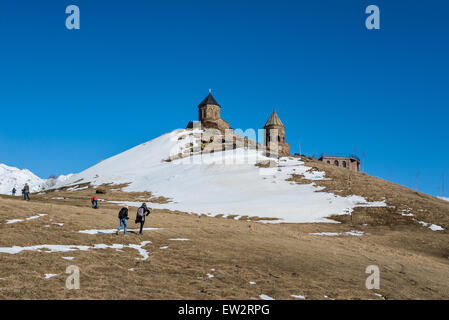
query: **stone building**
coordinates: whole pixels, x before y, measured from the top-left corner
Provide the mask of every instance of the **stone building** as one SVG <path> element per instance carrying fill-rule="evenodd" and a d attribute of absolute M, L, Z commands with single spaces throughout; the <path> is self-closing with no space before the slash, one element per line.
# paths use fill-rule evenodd
<path fill-rule="evenodd" d="M 360 160 L 356 155 L 348 154 L 323 153 L 318 159 L 328 164 L 334 165 L 339 167 L 346 168 L 355 172 L 360 172 Z"/>
<path fill-rule="evenodd" d="M 272 114 L 266 123 L 264 127 L 265 137 L 265 145 L 267 149 L 267 155 L 286 156 L 290 155 L 290 151 L 289 144 L 285 142 L 285 127 L 278 116 L 274 109 Z"/>
<path fill-rule="evenodd" d="M 222 119 L 220 114 L 221 112 L 221 107 L 210 92 L 207 97 L 198 105 L 199 117 L 199 121 L 202 129 L 217 129 L 223 132 L 230 128 L 230 124 L 226 121 Z M 197 127 L 193 122 L 189 122 L 187 128 Z"/>

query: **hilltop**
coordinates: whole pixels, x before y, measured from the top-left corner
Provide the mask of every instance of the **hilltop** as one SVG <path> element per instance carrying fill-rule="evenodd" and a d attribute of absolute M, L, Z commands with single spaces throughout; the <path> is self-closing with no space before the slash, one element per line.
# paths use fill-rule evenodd
<path fill-rule="evenodd" d="M 262 219 L 266 218 L 273 222 L 331 222 L 325 218 L 332 215 L 346 214 L 358 206 L 385 206 L 384 201 L 368 202 L 362 197 L 351 195 L 341 196 L 324 192 L 317 192 L 321 189 L 312 183 L 298 184 L 286 181 L 294 173 L 316 181 L 327 179 L 324 172 L 307 167 L 300 158 L 282 157 L 278 159 L 266 157 L 256 144 L 251 142 L 245 147 L 243 137 L 241 146 L 236 143 L 235 149 L 231 147 L 226 151 L 221 133 L 211 139 L 211 133 L 203 130 L 175 130 L 101 162 L 96 165 L 57 184 L 54 188 L 70 187 L 75 188 L 85 184 L 94 187 L 105 185 L 127 185 L 120 190 L 127 192 L 151 192 L 154 196 L 168 198 L 167 204 L 152 204 L 153 208 L 169 209 L 213 216 L 218 214 L 250 217 Z M 273 167 L 263 165 L 272 161 Z"/>

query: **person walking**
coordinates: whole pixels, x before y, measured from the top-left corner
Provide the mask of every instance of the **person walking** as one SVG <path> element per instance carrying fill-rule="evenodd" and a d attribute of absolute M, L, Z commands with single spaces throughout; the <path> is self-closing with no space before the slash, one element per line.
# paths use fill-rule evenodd
<path fill-rule="evenodd" d="M 147 208 L 146 203 L 144 203 L 138 208 L 137 213 L 135 223 L 139 223 L 140 221 L 140 230 L 139 234 L 142 235 L 143 233 L 143 228 L 145 221 L 145 217 L 149 215 L 150 214 L 150 210 Z"/>
<path fill-rule="evenodd" d="M 14 187 L 12 190 L 12 196 L 15 196 L 16 192 L 16 188 Z"/>
<path fill-rule="evenodd" d="M 30 189 L 28 184 L 26 183 L 23 189 L 23 192 L 24 200 L 30 200 L 29 193 L 30 193 Z"/>
<path fill-rule="evenodd" d="M 98 197 L 97 199 L 94 195 L 91 199 L 92 208 L 94 209 L 98 209 Z"/>
<path fill-rule="evenodd" d="M 119 212 L 118 217 L 120 221 L 120 225 L 116 232 L 117 236 L 122 227 L 124 227 L 124 235 L 126 235 L 127 229 L 127 220 L 129 219 L 128 214 L 128 206 L 124 206 Z"/>

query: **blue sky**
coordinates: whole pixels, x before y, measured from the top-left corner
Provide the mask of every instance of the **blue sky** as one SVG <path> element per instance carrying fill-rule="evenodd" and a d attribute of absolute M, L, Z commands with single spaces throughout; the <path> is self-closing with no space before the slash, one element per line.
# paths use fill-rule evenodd
<path fill-rule="evenodd" d="M 443 171 L 446 176 L 446 196 L 449 196 L 449 79 L 449 26 L 447 22 L 448 1 L 356 1 L 352 0 L 300 1 L 179 1 L 107 0 L 35 1 L 1 0 L 0 8 L 0 163 L 29 169 L 42 177 L 80 171 L 104 159 L 177 128 L 184 128 L 188 121 L 197 119 L 197 106 L 212 87 L 214 96 L 222 106 L 222 117 L 231 123 L 233 128 L 262 128 L 274 106 L 286 127 L 286 139 L 291 145 L 292 152 L 298 152 L 300 142 L 302 152 L 309 155 L 331 152 L 365 153 L 367 173 L 413 188 L 419 172 L 418 189 L 437 196 Z M 81 30 L 65 29 L 65 7 L 71 4 L 79 5 L 81 13 Z M 371 4 L 379 5 L 381 13 L 381 30 L 365 29 L 365 8 Z"/>

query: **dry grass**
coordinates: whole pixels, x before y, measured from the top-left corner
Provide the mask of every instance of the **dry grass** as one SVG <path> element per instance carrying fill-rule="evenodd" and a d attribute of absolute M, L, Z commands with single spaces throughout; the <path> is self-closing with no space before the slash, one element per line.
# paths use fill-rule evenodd
<path fill-rule="evenodd" d="M 307 164 L 326 172 L 333 180 L 316 182 L 331 191 L 340 190 L 339 195 L 360 194 L 372 200 L 381 200 L 385 196 L 391 208 L 361 208 L 356 210 L 352 224 L 348 216 L 337 216 L 342 224 L 265 224 L 253 221 L 216 218 L 155 209 L 145 225 L 162 229 L 147 232 L 141 237 L 134 233 L 115 235 L 105 234 L 89 235 L 76 232 L 85 229 L 110 229 L 118 227 L 117 213 L 120 207 L 101 202 L 98 210 L 91 209 L 89 200 L 96 190 L 91 188 L 73 192 L 62 190 L 32 196 L 32 201 L 26 202 L 17 198 L 0 195 L 0 247 L 48 244 L 92 245 L 97 244 L 137 244 L 148 239 L 152 243 L 145 246 L 151 257 L 145 261 L 135 260 L 140 256 L 136 250 L 128 248 L 122 251 L 107 249 L 62 253 L 24 252 L 13 255 L 0 253 L 0 299 L 250 299 L 266 294 L 277 299 L 291 299 L 290 294 L 304 295 L 309 299 L 322 299 L 326 296 L 337 299 L 380 299 L 365 287 L 367 265 L 378 265 L 381 272 L 381 289 L 375 291 L 390 299 L 449 299 L 449 251 L 447 231 L 434 232 L 401 215 L 400 210 L 407 207 L 422 220 L 448 227 L 448 204 L 426 195 L 362 174 L 351 174 L 350 192 L 348 188 L 348 171 L 309 160 Z M 101 186 L 107 192 L 97 197 L 106 200 L 121 200 L 154 199 L 150 193 L 127 193 L 113 190 L 125 186 Z M 69 290 L 65 289 L 66 267 L 73 264 L 79 266 L 81 273 L 81 290 Z M 322 232 L 345 232 L 352 229 L 362 230 L 367 234 L 361 237 L 342 236 L 338 237 L 314 236 L 309 233 Z M 39 213 L 49 214 L 38 219 L 5 225 L 7 219 L 25 218 Z M 134 228 L 135 210 L 131 209 L 130 227 Z M 57 273 L 56 277 L 45 279 L 44 273 Z M 300 183 L 311 183 L 296 176 L 292 179 Z M 169 238 L 188 238 L 190 241 L 170 241 Z M 74 261 L 63 260 L 62 256 L 74 256 Z M 56 197 L 66 197 L 62 200 L 50 199 Z M 61 227 L 52 222 L 65 223 Z M 207 273 L 213 274 L 214 278 L 208 278 Z"/>
<path fill-rule="evenodd" d="M 409 217 L 402 216 L 401 213 L 412 213 L 417 220 L 428 222 L 443 226 L 445 229 L 449 229 L 449 203 L 435 197 L 363 173 L 353 172 L 349 170 L 331 165 L 325 163 L 312 158 L 303 158 L 305 164 L 314 170 L 325 171 L 326 177 L 331 180 L 325 180 L 313 181 L 316 185 L 325 187 L 324 191 L 331 192 L 341 196 L 358 195 L 365 197 L 369 201 L 381 201 L 385 200 L 389 207 L 387 208 L 356 208 L 353 222 L 358 224 L 367 223 L 371 223 L 377 225 L 414 224 L 419 225 Z M 302 176 L 294 175 L 290 180 L 300 183 L 311 183 L 311 181 L 305 180 Z M 333 218 L 342 222 L 349 222 L 349 216 L 337 216 Z"/>

